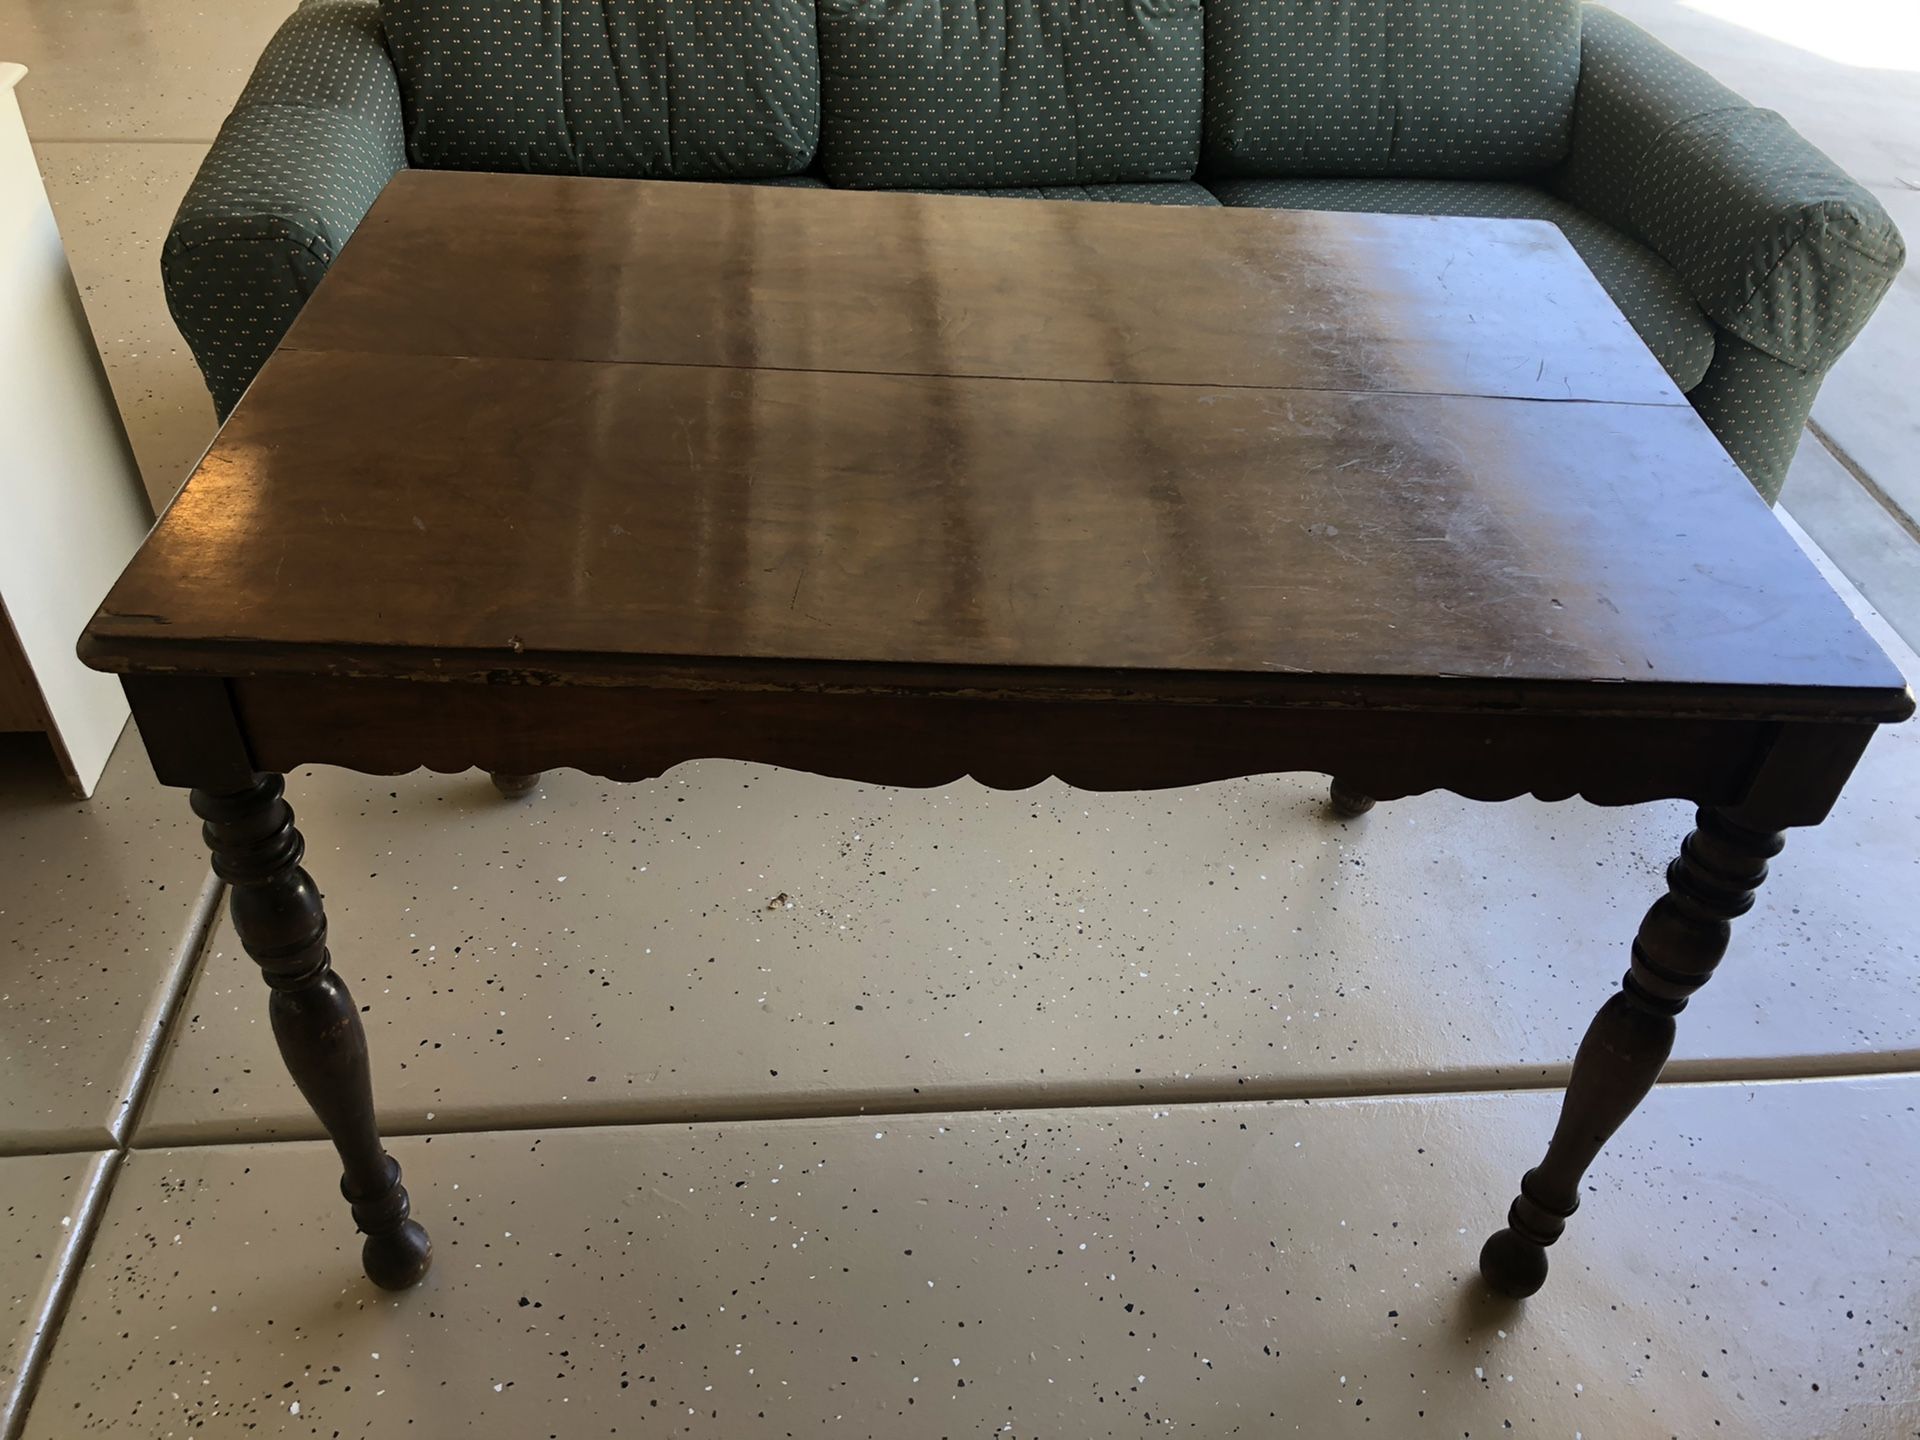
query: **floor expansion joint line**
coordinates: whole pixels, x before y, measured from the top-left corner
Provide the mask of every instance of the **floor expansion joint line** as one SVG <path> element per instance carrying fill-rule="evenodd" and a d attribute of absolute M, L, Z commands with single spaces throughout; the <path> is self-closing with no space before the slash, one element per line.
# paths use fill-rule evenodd
<path fill-rule="evenodd" d="M 124 1147 L 110 1152 L 98 1180 L 86 1191 L 76 1222 L 69 1259 L 58 1269 L 46 1304 L 19 1357 L 15 1372 L 18 1377 L 18 1402 L 0 1440 L 15 1440 L 24 1432 L 47 1361 L 55 1345 L 117 1179 L 128 1155 Z"/>
<path fill-rule="evenodd" d="M 422 1126 L 403 1121 L 381 1125 L 382 1139 L 454 1137 L 464 1135 L 830 1120 L 878 1120 L 919 1115 L 1072 1110 L 1121 1110 L 1150 1106 L 1185 1107 L 1230 1104 L 1300 1103 L 1465 1098 L 1488 1095 L 1557 1092 L 1565 1088 L 1569 1066 L 1562 1065 L 1533 1077 L 1486 1077 L 1483 1083 L 1461 1083 L 1469 1077 L 1453 1077 L 1425 1086 L 1310 1088 L 1161 1091 L 1117 1095 L 1102 1091 L 1020 1096 L 1009 1094 L 880 1097 L 871 1107 L 828 1102 L 810 1106 L 731 1103 L 709 1106 L 696 1113 L 626 1117 L 569 1110 L 497 1120 L 464 1117 Z M 1680 1073 L 1663 1076 L 1659 1084 L 1665 1088 L 1751 1086 L 1920 1076 L 1920 1055 L 1826 1057 L 1827 1066 L 1812 1072 L 1794 1057 L 1757 1064 L 1740 1073 L 1725 1073 L 1716 1061 L 1679 1062 Z M 325 1142 L 324 1132 L 303 1129 L 298 1134 L 233 1134 L 199 1137 L 178 1130 L 142 1140 L 126 1149 L 143 1151 Z"/>
<path fill-rule="evenodd" d="M 187 145 L 212 146 L 215 137 L 167 136 L 71 136 L 34 134 L 31 138 L 34 146 L 51 145 Z"/>
<path fill-rule="evenodd" d="M 1909 515 L 1901 506 L 1852 456 L 1823 426 L 1809 418 L 1805 429 L 1912 540 L 1920 543 L 1920 519 Z"/>
<path fill-rule="evenodd" d="M 123 1169 L 138 1120 L 151 1093 L 160 1061 L 171 1041 L 193 977 L 210 942 L 226 888 L 209 870 L 196 896 L 176 952 L 179 958 L 160 1006 L 159 1016 L 134 1056 L 125 1100 L 115 1121 L 108 1128 L 109 1143 L 20 1150 L 0 1149 L 0 1155 L 107 1155 L 100 1177 L 84 1195 L 67 1261 L 59 1268 L 46 1306 L 18 1361 L 19 1402 L 0 1440 L 14 1440 L 24 1429 L 47 1358 L 52 1350 L 117 1179 Z"/>
<path fill-rule="evenodd" d="M 119 1116 L 109 1130 L 119 1150 L 124 1154 L 152 1092 L 160 1063 L 171 1044 L 190 989 L 217 926 L 226 887 L 209 869 L 196 898 L 178 950 L 182 961 L 174 967 L 167 994 L 163 998 L 159 1019 L 136 1054 L 133 1075 Z"/>

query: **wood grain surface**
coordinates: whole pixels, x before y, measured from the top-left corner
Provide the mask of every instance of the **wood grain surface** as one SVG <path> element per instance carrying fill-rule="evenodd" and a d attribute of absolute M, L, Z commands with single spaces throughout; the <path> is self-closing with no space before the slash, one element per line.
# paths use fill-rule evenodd
<path fill-rule="evenodd" d="M 917 374 L 1448 393 L 1681 405 L 1686 401 L 1554 225 L 1540 221 L 1061 202 L 404 170 L 375 205 L 284 343 L 299 348 Z"/>
<path fill-rule="evenodd" d="M 1912 707 L 1903 682 L 1676 393 L 1552 226 L 1391 216 L 1269 214 L 423 173 L 390 188 L 98 615 L 84 646 L 90 662 L 127 671 L 645 682 L 811 687 L 838 678 L 884 689 L 1090 687 L 1140 696 L 1293 702 L 1329 682 L 1409 705 L 1511 704 L 1746 717 L 1896 718 Z"/>

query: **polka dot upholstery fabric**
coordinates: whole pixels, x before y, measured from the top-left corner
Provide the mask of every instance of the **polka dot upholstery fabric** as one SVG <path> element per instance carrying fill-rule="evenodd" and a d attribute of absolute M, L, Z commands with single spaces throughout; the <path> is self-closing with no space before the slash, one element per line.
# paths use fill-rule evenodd
<path fill-rule="evenodd" d="M 1755 108 L 1633 24 L 1598 5 L 1588 5 L 1583 29 L 1581 78 L 1571 155 L 1551 181 L 1558 194 L 1642 241 L 1670 264 L 1707 315 L 1720 327 L 1725 365 L 1716 360 L 1709 392 L 1694 397 L 1721 439 L 1762 493 L 1778 493 L 1821 376 L 1859 332 L 1904 263 L 1905 245 L 1883 206 L 1773 112 Z"/>
<path fill-rule="evenodd" d="M 197 359 L 220 417 L 232 409 L 380 191 L 406 160 L 400 97 L 372 0 L 308 0 L 277 32 L 184 199 L 161 254 L 168 307 Z"/>
<path fill-rule="evenodd" d="M 1639 163 L 1664 133 L 1701 115 L 1749 108 L 1741 97 L 1625 19 L 1598 5 L 1587 5 L 1583 16 L 1580 89 L 1574 115 L 1574 145 L 1553 179 L 1554 188 L 1585 209 L 1623 229 L 1629 229 L 1633 186 Z"/>
<path fill-rule="evenodd" d="M 1068 185 L 1192 179 L 1198 161 L 1204 57 L 1202 0 L 820 0 L 824 174 L 834 185 L 873 188 Z"/>
<path fill-rule="evenodd" d="M 1723 331 L 1719 336 L 1714 361 L 1703 380 L 1688 397 L 1736 463 L 1770 504 L 1777 499 L 1803 434 L 1805 424 L 1825 371 L 1791 366 Z"/>
<path fill-rule="evenodd" d="M 1567 156 L 1581 60 L 1579 0 L 1206 0 L 1204 172 L 1216 176 L 1431 176 L 1451 178 L 1523 178 L 1536 176 Z"/>
<path fill-rule="evenodd" d="M 1514 182 L 1401 179 L 1306 179 L 1212 181 L 1212 189 L 1226 205 L 1289 209 L 1544 219 L 1556 223 L 1681 390 L 1690 392 L 1706 374 L 1715 354 L 1715 330 L 1671 266 L 1631 237 L 1536 186 Z"/>
<path fill-rule="evenodd" d="M 800 173 L 810 165 L 818 139 L 820 114 L 819 62 L 813 0 L 380 0 L 381 16 L 405 101 L 411 163 L 428 168 L 688 179 L 765 177 Z"/>

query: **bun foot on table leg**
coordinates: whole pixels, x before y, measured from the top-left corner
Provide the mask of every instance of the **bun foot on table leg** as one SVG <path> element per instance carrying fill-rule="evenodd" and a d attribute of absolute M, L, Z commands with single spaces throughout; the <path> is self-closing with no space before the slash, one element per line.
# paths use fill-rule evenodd
<path fill-rule="evenodd" d="M 1538 1292 L 1547 1278 L 1549 1263 L 1545 1249 L 1525 1239 L 1509 1228 L 1495 1233 L 1483 1247 L 1479 1262 L 1481 1273 L 1488 1287 L 1497 1294 L 1514 1299 L 1526 1298 Z"/>
<path fill-rule="evenodd" d="M 512 774 L 493 772 L 490 776 L 493 785 L 503 797 L 511 800 L 523 798 L 537 789 L 543 778 L 543 773 L 521 774 Z"/>
<path fill-rule="evenodd" d="M 418 1283 L 430 1269 L 432 1256 L 431 1240 L 420 1223 L 408 1219 L 397 1230 L 387 1234 L 367 1237 L 363 1246 L 363 1269 L 368 1278 L 381 1288 L 392 1291 L 404 1290 Z"/>
<path fill-rule="evenodd" d="M 364 1274 L 381 1288 L 392 1290 L 407 1289 L 424 1277 L 431 1264 L 431 1242 L 424 1228 L 410 1217 L 410 1197 L 401 1182 L 400 1167 L 390 1156 L 385 1156 L 385 1173 L 372 1195 L 357 1197 L 344 1177 L 341 1186 L 343 1196 L 349 1201 L 356 1226 L 366 1235 L 362 1256 Z"/>
<path fill-rule="evenodd" d="M 1329 790 L 1329 800 L 1332 810 L 1339 816 L 1350 818 L 1357 817 L 1370 811 L 1376 803 L 1373 798 L 1352 787 L 1349 783 L 1337 776 L 1332 778 Z"/>
<path fill-rule="evenodd" d="M 1478 1261 L 1482 1276 L 1491 1291 L 1513 1299 L 1530 1297 L 1543 1287 L 1549 1271 L 1547 1247 L 1562 1235 L 1568 1215 L 1556 1214 L 1528 1197 L 1525 1191 L 1534 1178 L 1531 1172 L 1522 1184 L 1522 1192 L 1510 1209 L 1508 1226 L 1492 1235 L 1484 1245 Z"/>

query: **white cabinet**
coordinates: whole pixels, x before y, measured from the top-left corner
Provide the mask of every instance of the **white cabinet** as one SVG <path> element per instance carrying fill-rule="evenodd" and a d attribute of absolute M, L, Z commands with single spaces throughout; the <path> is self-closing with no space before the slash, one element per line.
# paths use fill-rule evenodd
<path fill-rule="evenodd" d="M 150 507 L 67 261 L 13 91 L 25 68 L 0 61 L 0 731 L 41 730 L 50 738 L 57 759 L 79 794 L 90 794 L 125 723 L 128 711 L 117 680 L 82 667 L 73 648 L 86 622 L 151 525 Z"/>

